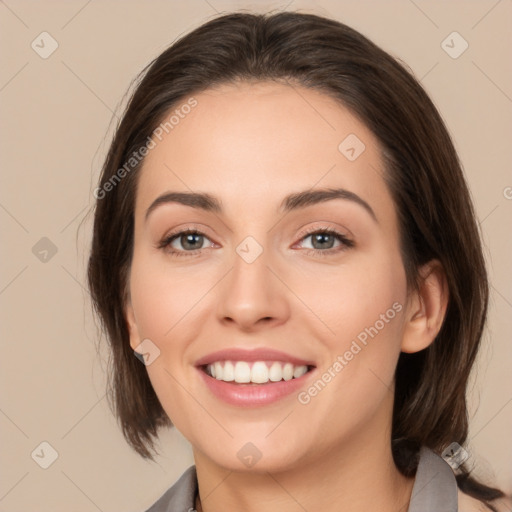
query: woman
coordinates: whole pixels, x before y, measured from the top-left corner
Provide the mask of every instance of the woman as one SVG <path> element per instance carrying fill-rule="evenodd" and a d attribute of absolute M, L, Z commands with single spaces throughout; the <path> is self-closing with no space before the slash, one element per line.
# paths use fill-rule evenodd
<path fill-rule="evenodd" d="M 388 511 L 501 510 L 503 493 L 472 478 L 464 463 L 468 425 L 465 392 L 484 326 L 488 297 L 488 285 L 475 214 L 455 150 L 442 120 L 421 86 L 400 64 L 360 34 L 339 22 L 312 15 L 285 12 L 272 15 L 231 14 L 218 17 L 183 37 L 151 63 L 135 91 L 111 145 L 95 195 L 97 199 L 89 276 L 91 293 L 113 351 L 112 389 L 115 409 L 127 440 L 141 456 L 151 458 L 159 427 L 174 424 L 192 444 L 195 464 L 149 511 L 174 510 L 370 510 Z"/>

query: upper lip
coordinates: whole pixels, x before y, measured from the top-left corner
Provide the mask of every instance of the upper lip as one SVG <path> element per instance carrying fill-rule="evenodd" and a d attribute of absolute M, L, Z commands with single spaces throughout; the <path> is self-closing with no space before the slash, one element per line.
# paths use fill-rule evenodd
<path fill-rule="evenodd" d="M 315 366 L 314 362 L 302 359 L 288 354 L 284 352 L 269 348 L 260 348 L 251 350 L 235 348 L 230 348 L 217 351 L 204 356 L 196 361 L 196 366 L 202 366 L 225 360 L 234 361 L 245 361 L 250 362 L 267 360 L 289 362 L 296 366 Z"/>

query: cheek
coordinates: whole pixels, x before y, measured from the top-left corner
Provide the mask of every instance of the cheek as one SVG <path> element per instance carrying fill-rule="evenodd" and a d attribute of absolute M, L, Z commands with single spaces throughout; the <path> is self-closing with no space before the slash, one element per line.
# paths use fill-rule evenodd
<path fill-rule="evenodd" d="M 327 335 L 322 325 L 315 333 L 323 342 L 329 358 L 323 362 L 322 370 L 337 375 L 332 380 L 333 399 L 339 400 L 352 410 L 356 407 L 372 410 L 393 385 L 393 379 L 402 339 L 404 306 L 406 297 L 406 280 L 400 256 L 395 251 L 384 251 L 359 258 L 357 263 L 346 269 L 341 268 L 333 272 L 323 286 L 310 286 L 302 291 L 315 307 L 315 311 L 331 331 Z"/>
<path fill-rule="evenodd" d="M 382 428 L 386 428 L 388 420 L 386 414 L 392 407 L 395 370 L 400 350 L 404 306 L 393 284 L 387 277 L 363 280 L 372 289 L 352 288 L 353 293 L 348 293 L 349 281 L 341 302 L 337 294 L 338 313 L 324 317 L 336 334 L 322 337 L 328 356 L 321 368 L 317 380 L 298 397 L 305 415 L 328 419 L 333 429 L 323 433 L 326 444 L 339 438 L 350 439 L 367 430 L 369 437 L 381 435 Z"/>
<path fill-rule="evenodd" d="M 186 356 L 188 345 L 199 336 L 202 323 L 199 319 L 201 304 L 200 300 L 212 285 L 204 279 L 198 278 L 197 272 L 184 268 L 182 272 L 174 270 L 171 274 L 162 258 L 146 255 L 141 251 L 133 258 L 130 280 L 131 299 L 140 339 L 149 339 L 158 347 L 159 355 L 146 369 L 153 388 L 172 423 L 182 432 L 189 432 L 192 428 L 189 421 L 191 407 L 194 403 L 184 389 L 183 384 L 190 382 L 192 368 Z"/>
<path fill-rule="evenodd" d="M 215 291 L 214 285 L 220 278 L 213 265 L 208 268 L 198 265 L 185 264 L 178 268 L 174 262 L 170 266 L 168 256 L 151 254 L 142 247 L 139 252 L 135 251 L 130 274 L 130 294 L 140 339 L 149 339 L 157 346 L 160 352 L 158 358 L 146 368 L 154 389 L 168 414 L 173 413 L 171 419 L 179 429 L 181 415 L 175 411 L 187 410 L 191 404 L 190 397 L 184 390 L 182 383 L 193 381 L 192 375 L 195 370 L 188 348 L 204 334 L 204 326 L 211 317 Z"/>
<path fill-rule="evenodd" d="M 169 345 L 168 341 L 183 339 L 178 333 L 187 325 L 187 338 L 192 339 L 194 326 L 198 324 L 197 317 L 201 308 L 200 301 L 212 287 L 210 280 L 211 277 L 191 266 L 171 269 L 164 257 L 147 256 L 143 253 L 139 256 L 135 255 L 132 265 L 130 283 L 130 291 L 140 336 L 152 339 L 159 344 L 163 344 L 161 348 L 171 345 L 178 348 L 175 343 Z"/>
<path fill-rule="evenodd" d="M 406 293 L 405 275 L 399 255 L 383 251 L 376 254 L 368 254 L 358 257 L 356 263 L 345 266 L 333 267 L 329 274 L 321 277 L 308 276 L 296 285 L 301 297 L 307 297 L 307 304 L 322 322 L 317 322 L 320 326 L 329 328 L 330 336 L 325 334 L 325 328 L 322 337 L 332 352 L 347 348 L 347 340 L 353 340 L 361 334 L 360 338 L 364 343 L 365 333 L 376 325 L 380 334 L 389 341 L 399 345 L 400 341 L 398 334 L 401 330 L 401 314 L 396 310 L 403 309 Z"/>

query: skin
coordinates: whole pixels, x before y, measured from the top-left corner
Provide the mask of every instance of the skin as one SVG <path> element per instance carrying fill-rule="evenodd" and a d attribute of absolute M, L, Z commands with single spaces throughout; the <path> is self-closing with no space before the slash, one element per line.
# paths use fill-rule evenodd
<path fill-rule="evenodd" d="M 192 444 L 202 502 L 196 508 L 211 512 L 225 510 L 268 511 L 331 510 L 368 511 L 378 502 L 380 512 L 407 510 L 414 479 L 402 477 L 393 462 L 390 443 L 395 368 L 400 351 L 416 352 L 431 344 L 440 328 L 449 298 L 444 273 L 436 260 L 422 268 L 420 293 L 408 291 L 400 251 L 396 209 L 384 180 L 379 145 L 372 133 L 343 106 L 317 91 L 273 83 L 240 83 L 222 86 L 194 95 L 199 104 L 147 155 L 139 179 L 135 209 L 135 236 L 126 313 L 133 350 L 147 337 L 160 349 L 160 356 L 146 368 L 153 386 L 170 420 Z M 373 325 L 395 302 L 403 308 L 307 405 L 300 404 L 295 393 L 269 406 L 242 409 L 222 402 L 209 392 L 193 363 L 200 358 L 219 349 L 271 347 L 316 363 L 315 378 L 309 376 L 304 390 L 348 350 L 360 332 Z M 285 195 L 313 188 L 344 188 L 360 196 L 374 210 L 377 221 L 358 203 L 338 198 L 284 214 L 278 210 Z M 213 213 L 175 203 L 161 204 L 145 219 L 147 209 L 158 196 L 170 191 L 205 192 L 221 200 L 223 213 Z M 192 255 L 174 256 L 157 245 L 170 233 L 191 227 L 205 234 L 205 240 L 197 242 Z M 340 246 L 338 239 L 327 256 L 303 230 L 334 229 L 355 243 L 335 253 Z M 367 147 L 355 161 L 349 161 L 337 148 L 349 134 L 355 134 Z M 253 263 L 246 263 L 235 250 L 247 236 L 252 236 L 264 250 Z M 236 453 L 250 441 L 263 456 L 252 468 L 245 467 Z M 183 253 L 186 249 L 178 237 L 171 247 Z"/>

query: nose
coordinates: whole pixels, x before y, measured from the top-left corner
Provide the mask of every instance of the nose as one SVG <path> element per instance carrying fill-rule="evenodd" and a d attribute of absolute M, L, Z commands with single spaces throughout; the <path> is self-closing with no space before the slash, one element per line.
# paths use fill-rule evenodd
<path fill-rule="evenodd" d="M 232 271 L 222 281 L 217 310 L 219 320 L 226 325 L 231 324 L 246 332 L 255 331 L 267 327 L 280 325 L 286 322 L 290 314 L 290 307 L 288 291 L 282 280 L 277 277 L 278 272 L 269 266 L 270 262 L 265 250 L 255 261 L 249 263 L 235 253 Z"/>

